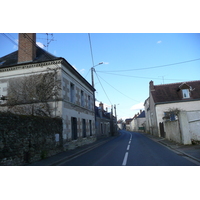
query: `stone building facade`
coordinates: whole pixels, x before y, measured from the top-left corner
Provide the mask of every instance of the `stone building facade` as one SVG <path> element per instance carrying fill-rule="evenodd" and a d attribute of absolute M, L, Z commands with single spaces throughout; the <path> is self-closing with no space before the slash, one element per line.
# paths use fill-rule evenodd
<path fill-rule="evenodd" d="M 44 108 L 47 107 L 49 112 L 50 117 L 61 117 L 63 122 L 62 133 L 63 145 L 64 149 L 71 149 L 81 145 L 93 142 L 96 140 L 95 128 L 94 99 L 93 100 L 95 90 L 87 80 L 82 77 L 64 58 L 54 56 L 36 45 L 36 34 L 34 33 L 25 34 L 26 33 L 19 33 L 19 50 L 0 58 L 0 111 L 10 111 L 19 114 L 37 115 L 36 111 L 40 108 L 40 112 L 45 112 Z M 7 103 L 9 96 L 9 89 L 14 81 L 24 77 L 31 77 L 39 75 L 44 75 L 50 71 L 56 70 L 56 81 L 59 82 L 60 89 L 57 93 L 57 97 L 54 96 L 45 102 L 34 100 L 29 102 L 12 106 L 8 106 Z"/>

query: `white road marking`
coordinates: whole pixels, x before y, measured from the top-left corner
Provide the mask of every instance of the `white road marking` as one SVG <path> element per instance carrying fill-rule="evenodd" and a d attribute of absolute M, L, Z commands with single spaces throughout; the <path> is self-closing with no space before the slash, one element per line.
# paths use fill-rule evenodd
<path fill-rule="evenodd" d="M 122 165 L 125 166 L 127 162 L 128 154 L 128 152 L 126 152 Z"/>
<path fill-rule="evenodd" d="M 122 166 L 125 166 L 127 162 L 128 156 L 128 151 L 127 153 L 126 151 L 123 161 Z M 130 132 L 130 139 L 127 147 L 127 151 L 129 150 L 132 138 L 132 134 Z"/>

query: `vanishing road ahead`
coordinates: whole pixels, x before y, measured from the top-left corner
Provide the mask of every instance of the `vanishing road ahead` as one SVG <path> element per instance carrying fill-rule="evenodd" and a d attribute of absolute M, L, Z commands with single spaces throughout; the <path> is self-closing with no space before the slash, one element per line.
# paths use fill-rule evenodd
<path fill-rule="evenodd" d="M 170 150 L 164 146 L 150 139 L 142 134 L 135 132 L 130 132 L 123 130 L 120 131 L 120 136 L 115 138 L 100 146 L 88 152 L 68 161 L 58 164 L 61 166 L 193 166 L 197 165 L 192 162 Z"/>

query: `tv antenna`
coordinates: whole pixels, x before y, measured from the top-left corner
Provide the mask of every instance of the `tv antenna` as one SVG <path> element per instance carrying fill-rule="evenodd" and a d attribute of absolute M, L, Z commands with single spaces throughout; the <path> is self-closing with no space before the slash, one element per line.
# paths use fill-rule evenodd
<path fill-rule="evenodd" d="M 163 76 L 159 76 L 157 77 L 162 77 L 163 85 L 164 83 L 164 77 L 167 75 Z"/>
<path fill-rule="evenodd" d="M 40 39 L 46 40 L 46 45 L 42 44 L 47 48 L 47 52 L 48 50 L 49 44 L 53 41 L 57 41 L 55 40 L 54 39 L 53 33 L 46 33 L 46 38 L 37 38 Z"/>

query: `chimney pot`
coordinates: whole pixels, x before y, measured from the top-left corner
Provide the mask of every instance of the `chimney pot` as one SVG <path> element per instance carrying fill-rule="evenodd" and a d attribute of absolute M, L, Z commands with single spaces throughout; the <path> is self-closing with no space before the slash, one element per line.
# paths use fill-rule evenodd
<path fill-rule="evenodd" d="M 150 87 L 150 91 L 155 91 L 154 84 L 155 83 L 151 80 L 149 83 Z"/>
<path fill-rule="evenodd" d="M 99 107 L 103 108 L 101 109 L 104 110 L 104 106 L 102 102 L 100 102 L 99 105 Z"/>

